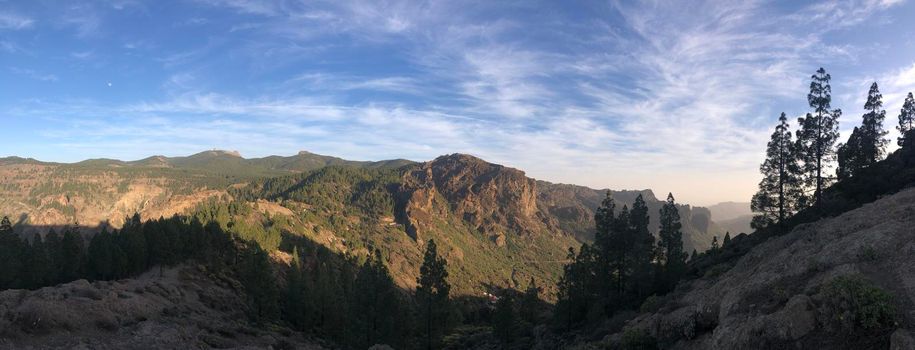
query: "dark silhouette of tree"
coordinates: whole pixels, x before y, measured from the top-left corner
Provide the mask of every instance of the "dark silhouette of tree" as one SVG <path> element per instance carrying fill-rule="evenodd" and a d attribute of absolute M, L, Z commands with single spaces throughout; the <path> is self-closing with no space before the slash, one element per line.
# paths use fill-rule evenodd
<path fill-rule="evenodd" d="M 841 109 L 831 109 L 831 88 L 830 84 L 831 76 L 821 67 L 815 74 L 811 76 L 810 91 L 808 98 L 809 106 L 815 110 L 798 120 L 799 129 L 796 133 L 799 154 L 803 162 L 803 169 L 805 173 L 804 182 L 806 186 L 813 187 L 813 201 L 815 205 L 819 205 L 822 198 L 822 190 L 830 184 L 833 179 L 827 176 L 827 171 L 836 157 L 836 153 L 833 147 L 839 136 L 838 121 L 841 115 Z"/>
<path fill-rule="evenodd" d="M 64 231 L 63 238 L 61 239 L 60 276 L 61 282 L 67 282 L 79 279 L 82 275 L 85 257 L 85 245 L 84 240 L 76 227 L 67 227 Z"/>
<path fill-rule="evenodd" d="M 443 335 L 448 328 L 451 318 L 451 307 L 449 299 L 450 286 L 447 280 L 448 274 L 446 261 L 437 255 L 437 247 L 434 240 L 430 239 L 427 243 L 423 263 L 420 269 L 420 275 L 417 280 L 418 286 L 416 292 L 416 297 L 418 306 L 420 326 L 420 334 L 426 349 L 432 349 L 437 348 Z"/>
<path fill-rule="evenodd" d="M 268 253 L 255 244 L 246 249 L 242 254 L 239 271 L 239 277 L 240 281 L 244 287 L 246 296 L 248 303 L 251 307 L 250 317 L 259 323 L 265 323 L 277 319 L 279 313 L 278 302 L 278 293 L 276 283 L 273 277 L 273 270 L 271 266 Z"/>
<path fill-rule="evenodd" d="M 354 349 L 365 349 L 376 344 L 386 344 L 400 348 L 404 346 L 403 340 L 405 335 L 403 331 L 405 326 L 402 322 L 406 314 L 402 308 L 398 291 L 388 270 L 384 263 L 380 250 L 376 250 L 374 256 L 370 256 L 358 271 L 355 282 L 356 288 L 353 294 L 353 299 L 350 303 L 352 315 L 351 319 L 353 335 L 350 339 Z"/>
<path fill-rule="evenodd" d="M 731 241 L 731 237 L 729 231 L 726 233 L 722 242 L 722 248 L 728 247 Z"/>
<path fill-rule="evenodd" d="M 632 266 L 631 279 L 631 294 L 632 302 L 636 304 L 649 295 L 653 294 L 654 276 L 655 269 L 653 263 L 656 257 L 655 240 L 648 227 L 649 223 L 648 207 L 640 193 L 636 198 L 629 216 L 630 222 L 630 231 L 632 246 L 632 262 L 629 264 Z"/>
<path fill-rule="evenodd" d="M 22 265 L 22 244 L 19 238 L 13 231 L 12 226 L 8 217 L 3 217 L 0 221 L 0 290 L 9 288 L 13 288 L 17 286 L 18 275 Z"/>
<path fill-rule="evenodd" d="M 899 120 L 899 124 L 896 128 L 902 136 L 897 140 L 899 146 L 903 146 L 905 143 L 905 136 L 908 131 L 915 129 L 915 99 L 913 96 L 912 92 L 909 92 L 906 97 L 903 105 L 900 111 Z"/>
<path fill-rule="evenodd" d="M 887 144 L 890 142 L 885 138 L 888 133 L 883 126 L 886 113 L 883 109 L 882 95 L 879 90 L 877 83 L 873 82 L 869 90 L 868 95 L 864 108 L 867 112 L 863 115 L 863 119 L 861 129 L 863 135 L 861 154 L 862 168 L 870 166 L 885 157 Z"/>
<path fill-rule="evenodd" d="M 882 108 L 882 96 L 879 91 L 877 84 L 873 83 L 869 91 L 867 101 L 864 107 L 867 112 L 863 116 L 862 125 L 855 128 L 846 143 L 839 145 L 837 154 L 838 160 L 837 177 L 841 180 L 849 178 L 885 157 L 885 149 L 889 141 L 885 137 L 888 132 L 883 129 L 883 122 L 885 118 L 885 112 Z"/>
<path fill-rule="evenodd" d="M 528 286 L 521 299 L 519 307 L 522 320 L 531 324 L 536 324 L 540 322 L 540 314 L 541 300 L 539 296 L 542 291 L 542 288 L 538 287 L 532 276 L 529 282 Z"/>
<path fill-rule="evenodd" d="M 659 211 L 660 224 L 659 227 L 659 263 L 663 265 L 661 280 L 660 284 L 664 290 L 669 290 L 676 283 L 685 271 L 687 257 L 683 251 L 682 232 L 682 226 L 679 213 L 672 193 L 669 194 L 666 201 Z"/>
<path fill-rule="evenodd" d="M 510 292 L 505 292 L 496 303 L 493 315 L 492 322 L 493 332 L 497 339 L 506 347 L 514 341 L 518 331 L 519 325 L 518 317 L 514 305 L 514 297 Z"/>
<path fill-rule="evenodd" d="M 797 144 L 793 141 L 785 113 L 781 113 L 778 124 L 767 145 L 766 158 L 760 166 L 760 172 L 764 175 L 759 184 L 759 190 L 753 197 L 751 201 L 751 208 L 753 212 L 758 213 L 753 219 L 752 224 L 753 228 L 758 229 L 768 226 L 774 223 L 781 223 L 801 206 L 803 201 L 802 177 L 802 170 L 798 162 Z"/>

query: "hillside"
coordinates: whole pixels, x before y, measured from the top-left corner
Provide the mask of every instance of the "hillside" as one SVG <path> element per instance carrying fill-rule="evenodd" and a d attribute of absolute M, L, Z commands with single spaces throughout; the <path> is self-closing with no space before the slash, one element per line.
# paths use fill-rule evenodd
<path fill-rule="evenodd" d="M 22 348 L 63 349 L 86 348 L 96 349 L 211 348 L 258 348 L 275 347 L 306 349 L 324 349 L 321 343 L 285 329 L 266 330 L 246 321 L 245 312 L 249 307 L 245 302 L 243 289 L 233 277 L 208 271 L 201 265 L 183 265 L 160 272 L 156 269 L 135 278 L 117 281 L 99 281 L 91 283 L 81 280 L 33 291 L 11 290 L 0 292 L 0 348 L 18 349 Z"/>
<path fill-rule="evenodd" d="M 627 324 L 628 331 L 643 329 L 659 342 L 675 349 L 739 348 L 745 349 L 798 348 L 831 348 L 836 349 L 887 348 L 891 339 L 895 343 L 912 340 L 912 313 L 898 312 L 895 319 L 883 320 L 881 314 L 862 315 L 855 305 L 841 305 L 844 297 L 861 297 L 854 293 L 876 293 L 881 289 L 893 297 L 889 305 L 896 310 L 911 310 L 915 297 L 915 279 L 911 273 L 915 265 L 911 255 L 915 250 L 911 235 L 915 220 L 915 189 L 909 189 L 833 218 L 824 219 L 812 224 L 799 226 L 786 235 L 772 239 L 756 247 L 720 276 L 711 275 L 683 284 L 657 307 L 660 311 L 643 315 Z M 845 289 L 843 275 L 862 279 L 879 289 L 855 286 L 861 290 L 839 291 L 850 295 L 835 294 L 836 288 Z M 878 322 L 866 330 L 858 323 L 870 321 Z M 857 307 L 878 307 L 862 304 Z M 868 303 L 864 298 L 859 303 Z"/>
<path fill-rule="evenodd" d="M 206 151 L 185 157 L 171 157 L 155 156 L 136 161 L 124 161 L 108 159 L 93 159 L 71 164 L 53 163 L 15 157 L 0 158 L 0 213 L 10 216 L 15 224 L 49 227 L 78 223 L 83 226 L 96 227 L 110 225 L 118 228 L 128 216 L 138 211 L 144 219 L 183 213 L 204 201 L 225 197 L 228 186 L 265 177 L 271 177 L 303 172 L 334 165 L 374 168 L 396 168 L 413 162 L 402 160 L 367 162 L 351 161 L 304 152 L 288 157 L 273 156 L 263 158 L 245 159 L 233 151 Z"/>

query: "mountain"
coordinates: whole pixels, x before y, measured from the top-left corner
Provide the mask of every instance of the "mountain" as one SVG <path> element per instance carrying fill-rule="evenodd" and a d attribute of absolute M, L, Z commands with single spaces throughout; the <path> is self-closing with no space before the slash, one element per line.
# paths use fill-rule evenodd
<path fill-rule="evenodd" d="M 708 207 L 709 210 L 716 219 L 716 221 L 720 221 L 729 220 L 752 215 L 749 202 L 722 202 Z"/>
<path fill-rule="evenodd" d="M 593 212 L 608 191 L 534 180 L 519 170 L 495 164 L 468 155 L 452 154 L 422 164 L 403 160 L 360 162 L 302 152 L 293 156 L 246 159 L 233 152 L 211 150 L 185 157 L 155 156 L 136 161 L 95 159 L 72 164 L 47 163 L 19 158 L 0 159 L 0 213 L 9 215 L 22 230 L 47 229 L 77 223 L 87 228 L 119 227 L 135 212 L 147 219 L 189 213 L 210 201 L 243 201 L 273 216 L 288 217 L 290 234 L 309 238 L 339 253 L 365 257 L 377 248 L 385 252 L 394 280 L 405 289 L 414 288 L 425 242 L 434 237 L 443 255 L 451 262 L 456 293 L 475 296 L 496 286 L 522 288 L 532 278 L 550 293 L 557 283 L 568 250 L 592 239 Z M 713 236 L 723 234 L 708 209 L 680 204 L 686 249 L 706 250 Z M 620 205 L 629 205 L 641 194 L 650 208 L 652 230 L 656 230 L 658 210 L 662 204 L 650 190 L 611 192 Z M 253 222 L 261 219 L 239 217 L 234 220 Z"/>

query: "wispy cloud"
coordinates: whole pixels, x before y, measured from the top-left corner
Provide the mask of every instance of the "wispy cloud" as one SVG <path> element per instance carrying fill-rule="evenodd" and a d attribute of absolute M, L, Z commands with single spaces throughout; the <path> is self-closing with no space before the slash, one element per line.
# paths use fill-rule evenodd
<path fill-rule="evenodd" d="M 25 76 L 31 79 L 48 82 L 54 82 L 58 81 L 58 77 L 53 74 L 48 74 L 37 72 L 31 69 L 20 68 L 14 67 L 10 67 L 9 70 L 13 73 L 19 75 Z"/>
<path fill-rule="evenodd" d="M 18 30 L 30 28 L 34 24 L 34 20 L 28 17 L 22 16 L 14 13 L 0 12 L 0 30 Z"/>
<path fill-rule="evenodd" d="M 750 198 L 758 178 L 757 170 L 772 123 L 782 110 L 796 116 L 806 111 L 806 80 L 818 66 L 841 67 L 847 71 L 881 50 L 841 37 L 866 25 L 869 30 L 892 23 L 901 1 L 839 0 L 787 5 L 758 0 L 730 1 L 576 3 L 575 9 L 551 2 L 349 1 L 317 1 L 195 0 L 186 2 L 188 18 L 169 18 L 163 36 L 106 32 L 112 14 L 143 6 L 126 2 L 120 10 L 102 6 L 74 5 L 76 19 L 69 22 L 83 43 L 98 37 L 116 37 L 123 47 L 72 51 L 67 59 L 76 65 L 97 55 L 111 61 L 106 70 L 122 72 L 125 84 L 136 77 L 136 94 L 121 98 L 120 91 L 108 90 L 94 100 L 16 104 L 9 115 L 61 117 L 67 128 L 49 128 L 47 135 L 61 146 L 97 155 L 113 149 L 140 157 L 162 149 L 186 153 L 213 147 L 239 149 L 246 155 L 289 154 L 302 149 L 359 159 L 405 157 L 421 160 L 452 152 L 466 152 L 522 169 L 535 177 L 596 187 L 643 188 L 677 192 L 679 199 L 704 202 Z M 907 60 L 905 69 L 871 70 L 842 80 L 880 79 L 888 107 L 900 102 L 897 91 L 914 88 L 915 70 Z M 836 102 L 843 107 L 860 97 L 840 97 L 836 83 Z M 131 147 L 124 139 L 143 141 Z"/>

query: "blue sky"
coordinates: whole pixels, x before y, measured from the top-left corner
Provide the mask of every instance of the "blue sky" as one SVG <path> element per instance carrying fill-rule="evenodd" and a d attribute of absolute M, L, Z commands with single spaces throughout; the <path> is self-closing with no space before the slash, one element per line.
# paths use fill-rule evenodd
<path fill-rule="evenodd" d="M 243 0 L 133 1 L 0 1 L 0 154 L 67 162 L 99 157 L 137 159 L 156 154 L 185 155 L 212 148 L 237 150 L 247 157 L 293 154 L 300 150 L 364 160 L 403 158 L 425 161 L 446 153 L 463 152 L 525 170 L 529 176 L 550 181 L 620 189 L 651 188 L 660 194 L 673 191 L 680 201 L 703 205 L 726 200 L 747 201 L 755 189 L 765 144 L 780 111 L 796 117 L 807 112 L 806 90 L 810 75 L 821 65 L 833 75 L 834 106 L 843 109 L 843 139 L 860 120 L 868 85 L 877 80 L 885 97 L 888 130 L 893 128 L 904 94 L 915 89 L 915 3 L 897 0 L 821 1 L 668 1 L 662 2 L 566 1 L 265 1 Z"/>

